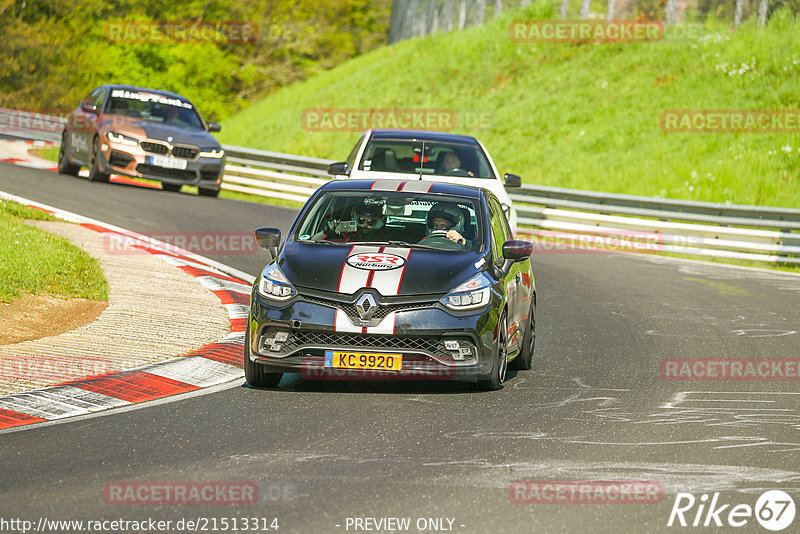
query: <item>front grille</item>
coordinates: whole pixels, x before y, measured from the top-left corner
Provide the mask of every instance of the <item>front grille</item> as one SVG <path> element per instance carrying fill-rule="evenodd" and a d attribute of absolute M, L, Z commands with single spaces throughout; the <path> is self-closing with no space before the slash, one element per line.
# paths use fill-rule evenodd
<path fill-rule="evenodd" d="M 154 179 L 163 178 L 180 179 L 178 180 L 192 181 L 196 179 L 197 175 L 195 171 L 188 170 L 174 169 L 157 166 L 146 164 L 138 164 L 136 168 L 145 178 L 154 177 Z"/>
<path fill-rule="evenodd" d="M 418 336 L 384 335 L 338 332 L 310 331 L 290 331 L 286 341 L 281 343 L 276 352 L 269 349 L 270 345 L 264 344 L 261 348 L 263 353 L 283 357 L 301 352 L 304 357 L 322 357 L 325 350 L 359 350 L 381 352 L 396 352 L 403 353 L 406 360 L 411 361 L 426 359 L 431 356 L 443 361 L 453 361 L 452 354 L 445 349 L 444 340 L 458 340 L 462 347 L 471 347 L 475 355 L 475 346 L 469 337 L 462 337 Z M 269 338 L 277 329 L 269 328 L 261 332 L 261 340 Z"/>
<path fill-rule="evenodd" d="M 199 149 L 195 147 L 188 147 L 178 146 L 172 148 L 172 155 L 179 158 L 191 159 L 195 159 L 199 153 Z"/>
<path fill-rule="evenodd" d="M 397 312 L 418 309 L 431 308 L 435 306 L 437 301 L 399 304 L 380 304 L 378 308 L 373 315 L 373 319 L 382 319 L 389 315 L 393 311 Z M 346 313 L 350 318 L 358 319 L 359 316 L 354 303 L 341 302 L 322 298 L 303 295 L 303 299 L 312 302 L 340 309 Z"/>
<path fill-rule="evenodd" d="M 141 141 L 140 144 L 141 148 L 146 152 L 162 155 L 166 155 L 168 152 L 168 146 L 164 144 L 147 141 Z"/>
<path fill-rule="evenodd" d="M 290 346 L 295 350 L 302 346 L 318 346 L 334 348 L 345 347 L 361 348 L 362 349 L 371 348 L 386 350 L 435 353 L 441 341 L 438 337 L 421 337 L 386 335 L 377 335 L 350 333 L 300 331 L 291 333 L 286 344 L 286 352 L 290 352 Z"/>

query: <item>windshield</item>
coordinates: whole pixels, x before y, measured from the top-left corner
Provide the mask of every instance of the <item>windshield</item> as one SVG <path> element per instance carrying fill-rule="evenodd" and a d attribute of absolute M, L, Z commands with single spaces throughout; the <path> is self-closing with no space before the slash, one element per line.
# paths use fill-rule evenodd
<path fill-rule="evenodd" d="M 113 91 L 106 107 L 106 113 L 154 122 L 170 124 L 177 126 L 199 129 L 204 129 L 204 124 L 191 103 L 187 101 L 156 94 L 117 89 Z"/>
<path fill-rule="evenodd" d="M 475 178 L 495 178 L 489 162 L 479 145 L 433 141 L 424 141 L 405 139 L 370 139 L 360 163 L 359 170 L 411 174 L 419 174 L 441 176 L 457 176 Z"/>
<path fill-rule="evenodd" d="M 397 246 L 414 246 L 447 250 L 467 250 L 476 252 L 481 250 L 483 241 L 483 222 L 476 201 L 468 198 L 412 193 L 394 192 L 377 194 L 369 191 L 351 192 L 332 192 L 321 195 L 307 210 L 294 235 L 294 241 L 331 243 L 335 244 L 382 243 Z"/>

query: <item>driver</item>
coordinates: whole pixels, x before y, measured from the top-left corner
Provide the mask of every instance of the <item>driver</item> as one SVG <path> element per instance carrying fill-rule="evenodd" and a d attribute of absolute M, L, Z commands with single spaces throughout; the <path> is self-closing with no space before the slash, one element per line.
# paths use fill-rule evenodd
<path fill-rule="evenodd" d="M 427 215 L 427 227 L 428 233 L 421 243 L 428 239 L 439 237 L 443 237 L 457 244 L 464 246 L 467 242 L 461 232 L 463 232 L 465 223 L 463 215 L 460 209 L 452 203 L 440 202 L 432 206 Z"/>
<path fill-rule="evenodd" d="M 461 162 L 459 156 L 454 152 L 448 152 L 444 154 L 440 168 L 438 174 L 442 175 L 446 175 L 449 171 L 462 170 L 469 176 L 474 176 L 472 172 L 461 168 Z"/>

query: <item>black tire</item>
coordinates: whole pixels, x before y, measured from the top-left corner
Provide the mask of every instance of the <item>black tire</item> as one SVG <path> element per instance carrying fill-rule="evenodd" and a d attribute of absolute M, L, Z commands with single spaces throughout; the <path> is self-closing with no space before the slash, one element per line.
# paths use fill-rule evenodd
<path fill-rule="evenodd" d="M 244 352 L 244 363 L 245 377 L 248 384 L 253 387 L 277 387 L 282 377 L 282 373 L 274 373 L 266 372 L 263 365 L 251 361 L 249 356 L 250 354 L 250 346 L 249 341 L 250 337 L 249 324 L 245 333 Z"/>
<path fill-rule="evenodd" d="M 68 142 L 69 137 L 66 130 L 62 134 L 62 138 L 58 158 L 58 173 L 61 174 L 74 176 L 78 176 L 78 171 L 80 170 L 80 166 L 69 163 L 68 152 L 69 147 Z"/>
<path fill-rule="evenodd" d="M 509 365 L 510 368 L 516 370 L 530 370 L 532 366 L 535 347 L 535 303 L 532 299 L 529 315 L 528 327 L 524 335 L 522 348 L 520 353 Z"/>
<path fill-rule="evenodd" d="M 201 196 L 213 197 L 217 197 L 219 194 L 219 189 L 198 188 L 198 194 Z"/>
<path fill-rule="evenodd" d="M 507 317 L 504 311 L 498 322 L 498 339 L 495 351 L 495 361 L 490 378 L 478 380 L 477 385 L 479 390 L 486 391 L 494 391 L 500 389 L 505 379 L 508 365 L 507 356 L 508 356 L 507 343 L 508 330 Z"/>
<path fill-rule="evenodd" d="M 182 186 L 181 184 L 177 184 L 165 183 L 162 182 L 162 189 L 165 191 L 174 192 L 178 192 L 181 190 Z"/>
<path fill-rule="evenodd" d="M 100 159 L 99 141 L 96 136 L 93 141 L 92 152 L 90 158 L 89 173 L 88 180 L 95 182 L 108 182 L 111 176 L 102 172 L 100 168 L 99 158 Z"/>

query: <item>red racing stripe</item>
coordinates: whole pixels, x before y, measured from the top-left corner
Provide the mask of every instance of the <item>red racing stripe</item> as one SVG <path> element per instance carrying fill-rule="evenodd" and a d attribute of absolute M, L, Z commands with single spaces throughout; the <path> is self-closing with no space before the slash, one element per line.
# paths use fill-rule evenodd
<path fill-rule="evenodd" d="M 246 318 L 237 318 L 235 319 L 230 319 L 231 328 L 231 332 L 245 332 L 248 319 Z"/>
<path fill-rule="evenodd" d="M 177 266 L 178 268 L 191 275 L 196 277 L 205 276 L 211 276 L 216 278 L 238 283 L 248 286 L 252 285 L 240 279 L 233 277 L 206 270 L 192 266 L 186 265 L 184 266 Z"/>
<path fill-rule="evenodd" d="M 346 260 L 342 266 L 337 286 L 337 292 L 341 292 L 341 285 L 343 276 L 347 266 Z M 353 254 L 353 251 L 356 245 L 352 245 L 347 255 L 347 257 L 348 257 Z"/>
<path fill-rule="evenodd" d="M 408 182 L 408 180 L 407 180 L 403 182 L 398 186 L 397 191 L 402 191 L 405 186 Z"/>
<path fill-rule="evenodd" d="M 231 304 L 240 304 L 249 306 L 250 302 L 250 295 L 235 292 L 231 292 L 226 290 L 211 290 L 220 300 L 222 305 Z"/>
<path fill-rule="evenodd" d="M 4 409 L 0 409 L 0 429 L 4 429 L 46 421 L 46 419 L 44 419 L 13 411 Z"/>
<path fill-rule="evenodd" d="M 243 368 L 243 348 L 241 344 L 235 343 L 211 343 L 186 356 L 200 356 L 215 361 L 235 366 L 239 368 Z"/>
<path fill-rule="evenodd" d="M 83 380 L 63 384 L 134 403 L 160 398 L 199 389 L 199 387 L 142 371 L 135 370 L 117 373 L 110 376 Z"/>

